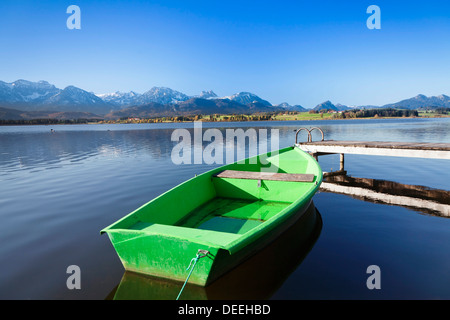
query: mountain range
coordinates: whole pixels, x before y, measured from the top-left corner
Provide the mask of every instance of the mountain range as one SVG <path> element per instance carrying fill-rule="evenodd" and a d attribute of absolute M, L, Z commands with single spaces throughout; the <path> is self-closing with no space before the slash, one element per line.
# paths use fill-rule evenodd
<path fill-rule="evenodd" d="M 11 83 L 0 81 L 0 106 L 3 110 L 2 117 L 18 118 L 21 113 L 23 118 L 28 119 L 32 112 L 48 113 L 74 112 L 91 113 L 97 115 L 111 117 L 133 115 L 138 111 L 141 115 L 152 116 L 185 115 L 199 113 L 242 113 L 265 112 L 280 110 L 289 106 L 274 107 L 267 101 L 250 92 L 241 92 L 227 97 L 219 97 L 212 91 L 202 91 L 199 95 L 189 96 L 181 92 L 165 87 L 154 87 L 141 94 L 132 91 L 128 92 L 117 92 L 105 94 L 95 94 L 73 86 L 69 86 L 63 89 L 59 89 L 46 81 L 33 82 L 25 80 L 18 80 Z"/>
<path fill-rule="evenodd" d="M 433 96 L 429 97 L 422 94 L 420 94 L 415 97 L 401 101 L 396 103 L 388 104 L 382 107 L 389 108 L 415 109 L 431 107 L 432 108 L 438 107 L 442 107 L 446 108 L 450 107 L 450 97 L 446 95 Z"/>
<path fill-rule="evenodd" d="M 274 106 L 269 102 L 250 92 L 240 92 L 229 96 L 219 97 L 211 90 L 202 92 L 198 95 L 190 96 L 178 91 L 165 87 L 154 87 L 141 94 L 133 91 L 102 94 L 96 94 L 73 86 L 69 86 L 63 89 L 58 88 L 46 81 L 35 82 L 24 80 L 18 80 L 11 83 L 0 81 L 0 119 L 29 119 L 33 117 L 59 117 L 59 118 L 80 116 L 101 118 L 140 117 L 168 116 L 219 113 L 223 114 L 267 112 L 276 111 L 295 111 L 304 112 L 310 110 L 298 105 L 290 105 L 285 102 Z M 435 97 L 428 97 L 424 95 L 419 96 L 383 106 L 369 106 L 372 107 L 413 109 L 429 107 L 450 107 L 450 97 L 443 95 Z M 342 111 L 360 107 L 350 107 L 340 104 L 333 104 L 328 100 L 312 108 L 317 111 L 325 110 Z"/>

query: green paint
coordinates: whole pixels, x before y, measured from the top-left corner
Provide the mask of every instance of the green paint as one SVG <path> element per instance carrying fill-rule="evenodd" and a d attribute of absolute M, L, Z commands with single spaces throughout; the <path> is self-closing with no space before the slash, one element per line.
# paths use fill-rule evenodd
<path fill-rule="evenodd" d="M 199 249 L 207 250 L 211 253 L 206 257 L 199 260 L 189 282 L 204 286 L 210 283 L 266 245 L 299 218 L 310 203 L 322 180 L 322 170 L 316 161 L 309 155 L 294 147 L 290 147 L 281 150 L 275 155 L 268 157 L 269 163 L 278 166 L 278 172 L 315 174 L 314 182 L 292 182 L 263 180 L 259 185 L 257 180 L 223 178 L 213 177 L 222 170 L 261 171 L 263 167 L 259 156 L 244 164 L 236 163 L 212 170 L 189 180 L 170 190 L 139 208 L 101 231 L 108 234 L 112 243 L 126 270 L 182 281 L 186 278 L 186 266 Z"/>

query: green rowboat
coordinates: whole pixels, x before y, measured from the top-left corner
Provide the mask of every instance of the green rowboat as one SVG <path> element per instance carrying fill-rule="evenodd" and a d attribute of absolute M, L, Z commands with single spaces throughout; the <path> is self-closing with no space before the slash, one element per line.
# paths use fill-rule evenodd
<path fill-rule="evenodd" d="M 312 202 L 312 198 L 322 182 L 322 171 L 318 163 L 308 154 L 295 146 L 220 167 L 197 176 L 164 193 L 101 231 L 107 233 L 125 269 L 130 271 L 178 281 L 185 281 L 188 274 L 186 270 L 190 262 L 194 262 L 188 282 L 205 287 L 274 241 L 286 230 L 305 214 Z"/>

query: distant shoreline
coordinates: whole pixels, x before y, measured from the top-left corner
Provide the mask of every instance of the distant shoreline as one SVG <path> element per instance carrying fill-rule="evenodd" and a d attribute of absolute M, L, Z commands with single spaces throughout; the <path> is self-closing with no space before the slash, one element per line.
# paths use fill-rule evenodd
<path fill-rule="evenodd" d="M 304 117 L 296 119 L 293 119 L 289 117 L 276 117 L 269 119 L 263 119 L 259 120 L 255 119 L 247 119 L 243 120 L 235 119 L 232 120 L 228 119 L 222 119 L 228 115 L 221 115 L 220 118 L 216 118 L 213 120 L 203 118 L 195 120 L 191 119 L 181 120 L 160 120 L 160 118 L 151 118 L 149 119 L 145 118 L 137 120 L 136 119 L 128 120 L 107 120 L 89 121 L 89 119 L 82 119 L 88 121 L 81 122 L 80 119 L 68 120 L 63 120 L 56 122 L 52 119 L 14 120 L 4 120 L 0 119 L 0 126 L 49 126 L 72 125 L 86 125 L 109 124 L 138 124 L 161 123 L 192 123 L 197 121 L 209 123 L 218 122 L 218 123 L 229 122 L 268 122 L 281 121 L 285 122 L 304 121 L 344 120 L 369 120 L 392 119 L 422 119 L 445 118 L 450 118 L 450 115 L 443 115 L 441 114 L 437 115 L 429 115 L 425 116 L 423 115 L 411 117 L 372 117 L 350 118 L 335 118 L 328 116 L 322 118 L 318 117 Z M 36 120 L 40 120 L 39 123 L 32 123 Z M 44 120 L 49 120 L 48 123 Z"/>
<path fill-rule="evenodd" d="M 192 123 L 197 121 L 206 123 L 219 122 L 268 122 L 279 121 L 283 122 L 304 121 L 345 120 L 354 120 L 399 119 L 427 119 L 450 118 L 450 111 L 443 113 L 432 111 L 424 111 L 405 109 L 395 109 L 390 108 L 384 109 L 351 110 L 334 112 L 303 112 L 287 111 L 283 113 L 276 113 L 232 114 L 192 115 L 169 116 L 153 117 L 152 118 L 126 117 L 119 119 L 83 118 L 69 119 L 44 118 L 28 119 L 18 119 L 14 120 L 0 119 L 0 126 L 43 126 L 76 125 L 82 124 L 86 125 L 105 124 L 137 124 L 160 123 Z M 396 115 L 380 115 L 376 112 L 384 112 Z M 364 115 L 357 115 L 362 112 Z M 369 115 L 375 112 L 374 116 Z"/>

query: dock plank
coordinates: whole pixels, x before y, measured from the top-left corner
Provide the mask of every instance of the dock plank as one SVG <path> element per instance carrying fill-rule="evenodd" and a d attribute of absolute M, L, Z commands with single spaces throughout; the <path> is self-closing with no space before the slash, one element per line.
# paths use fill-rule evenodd
<path fill-rule="evenodd" d="M 375 141 L 344 141 L 326 140 L 324 141 L 311 142 L 301 143 L 297 145 L 306 145 L 329 146 L 357 147 L 383 148 L 413 149 L 416 150 L 433 150 L 450 151 L 450 143 L 425 143 L 403 142 L 397 142 Z"/>
<path fill-rule="evenodd" d="M 369 141 L 346 141 L 324 140 L 326 141 L 308 142 L 297 144 L 298 148 L 316 155 L 337 153 L 346 154 L 346 153 L 353 154 L 378 155 L 387 156 L 412 157 L 419 158 L 450 159 L 450 143 L 425 143 L 403 142 Z"/>

